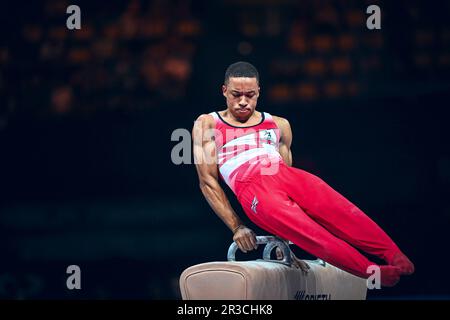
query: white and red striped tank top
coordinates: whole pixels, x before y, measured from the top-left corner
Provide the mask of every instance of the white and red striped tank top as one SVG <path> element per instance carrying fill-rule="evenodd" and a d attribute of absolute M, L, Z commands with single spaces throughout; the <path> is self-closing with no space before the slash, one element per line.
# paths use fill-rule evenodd
<path fill-rule="evenodd" d="M 209 113 L 215 118 L 215 139 L 217 159 L 220 175 L 230 188 L 236 193 L 236 182 L 243 182 L 247 180 L 252 176 L 256 174 L 261 174 L 261 169 L 276 165 L 283 161 L 279 151 L 280 131 L 270 114 L 265 112 L 261 112 L 262 119 L 259 124 L 245 127 L 239 127 L 229 124 L 222 118 L 218 112 Z"/>

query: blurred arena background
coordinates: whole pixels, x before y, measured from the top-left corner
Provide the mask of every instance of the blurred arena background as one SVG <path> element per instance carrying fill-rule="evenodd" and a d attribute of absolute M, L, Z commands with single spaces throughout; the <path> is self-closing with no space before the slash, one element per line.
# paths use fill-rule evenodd
<path fill-rule="evenodd" d="M 198 114 L 225 108 L 220 88 L 227 65 L 239 60 L 251 61 L 260 71 L 262 93 L 258 109 L 289 118 L 294 130 L 293 154 L 294 165 L 319 175 L 361 208 L 391 235 L 416 264 L 416 274 L 401 281 L 396 287 L 368 293 L 368 299 L 449 299 L 449 282 L 447 274 L 450 215 L 449 99 L 450 95 L 450 3 L 446 1 L 311 1 L 276 0 L 162 1 L 9 1 L 1 10 L 0 77 L 0 299 L 178 299 L 178 276 L 188 265 L 224 259 L 232 236 L 200 194 L 194 165 L 174 165 L 171 161 L 171 132 L 179 127 L 190 130 Z M 66 266 L 73 264 L 81 266 L 82 290 L 66 289 Z M 366 29 L 366 7 L 372 4 L 381 6 L 382 30 Z M 81 9 L 81 30 L 66 29 L 66 7 L 76 3 Z M 244 213 L 228 191 L 236 209 L 243 218 Z"/>

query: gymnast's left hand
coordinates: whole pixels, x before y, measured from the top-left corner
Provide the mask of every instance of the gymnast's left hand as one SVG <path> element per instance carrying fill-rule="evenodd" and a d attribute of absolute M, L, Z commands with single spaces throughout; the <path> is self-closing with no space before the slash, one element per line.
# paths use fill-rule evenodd
<path fill-rule="evenodd" d="M 242 226 L 234 233 L 233 240 L 238 246 L 241 251 L 245 253 L 252 250 L 257 249 L 257 247 L 256 234 L 250 229 L 244 226 Z"/>

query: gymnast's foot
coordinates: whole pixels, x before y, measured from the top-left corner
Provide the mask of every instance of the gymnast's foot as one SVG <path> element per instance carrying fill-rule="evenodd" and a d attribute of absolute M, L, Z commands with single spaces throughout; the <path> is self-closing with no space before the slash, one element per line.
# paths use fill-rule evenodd
<path fill-rule="evenodd" d="M 415 269 L 414 264 L 401 252 L 397 252 L 392 259 L 389 264 L 393 266 L 399 267 L 402 275 L 409 275 L 413 274 Z"/>
<path fill-rule="evenodd" d="M 388 265 L 381 265 L 380 267 L 381 279 L 381 285 L 385 287 L 392 287 L 396 285 L 399 282 L 401 274 L 401 271 L 399 267 Z"/>

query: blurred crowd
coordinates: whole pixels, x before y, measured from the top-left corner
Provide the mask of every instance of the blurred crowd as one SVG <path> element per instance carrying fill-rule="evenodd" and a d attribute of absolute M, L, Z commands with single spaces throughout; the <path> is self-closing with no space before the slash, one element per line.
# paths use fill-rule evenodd
<path fill-rule="evenodd" d="M 66 8 L 70 4 L 66 1 L 46 1 L 44 5 L 35 9 L 43 11 L 44 21 L 37 16 L 35 21 L 28 21 L 22 25 L 10 43 L 0 49 L 0 57 L 2 65 L 2 82 L 8 98 L 7 103 L 11 109 L 18 108 L 17 112 L 48 113 L 64 114 L 75 111 L 81 113 L 90 113 L 95 110 L 134 109 L 150 108 L 161 101 L 178 100 L 185 96 L 186 85 L 192 72 L 192 59 L 196 49 L 196 40 L 203 31 L 200 22 L 191 15 L 188 1 L 179 1 L 174 8 L 172 3 L 161 1 L 146 2 L 133 0 L 129 2 L 111 2 L 104 7 L 80 6 L 82 26 L 80 30 L 67 30 L 66 25 Z"/>
<path fill-rule="evenodd" d="M 170 1 L 154 0 L 110 1 L 107 5 L 81 2 L 82 30 L 68 30 L 65 25 L 67 1 L 47 1 L 31 3 L 27 14 L 20 19 L 10 19 L 10 34 L 0 46 L 0 87 L 4 109 L 2 113 L 41 114 L 90 113 L 101 110 L 137 110 L 157 108 L 172 103 L 180 103 L 189 97 L 189 84 L 194 74 L 203 75 L 205 62 L 195 58 L 199 50 L 208 44 L 208 39 L 223 37 L 223 42 L 235 48 L 236 54 L 243 60 L 255 61 L 263 73 L 269 101 L 273 103 L 289 103 L 314 101 L 326 99 L 344 99 L 367 95 L 384 95 L 392 91 L 407 90 L 411 82 L 448 80 L 450 65 L 450 25 L 447 19 L 436 19 L 436 14 L 449 11 L 449 3 L 443 2 L 439 12 L 417 1 L 408 2 L 408 6 L 389 3 L 382 4 L 382 30 L 370 30 L 366 29 L 367 6 L 381 1 L 279 1 L 223 0 L 213 4 L 206 1 L 174 0 Z M 227 35 L 214 33 L 212 26 L 216 21 L 226 22 L 222 27 Z"/>

